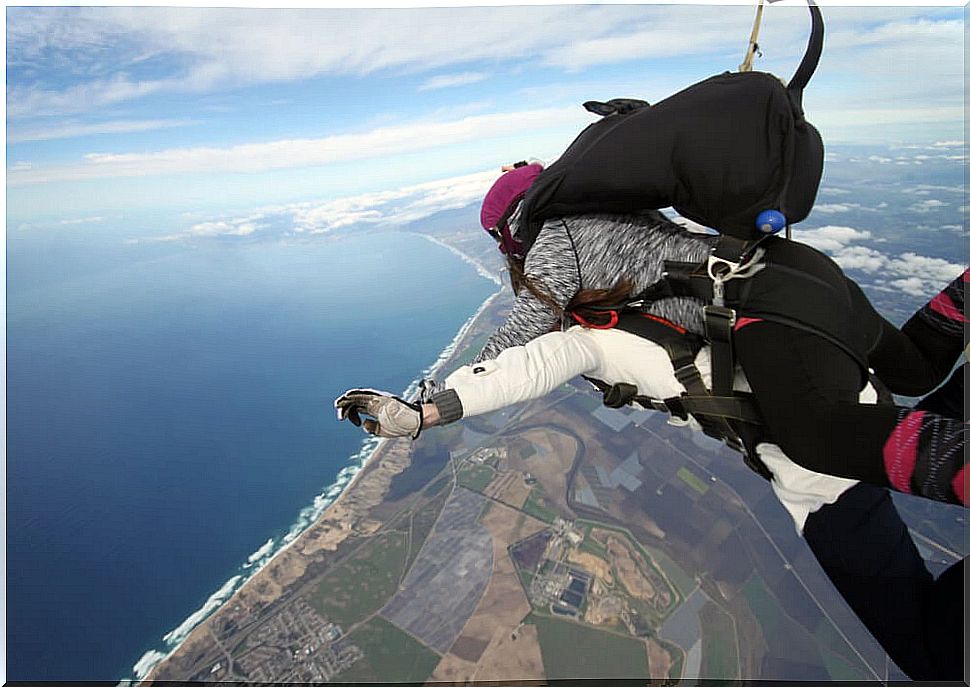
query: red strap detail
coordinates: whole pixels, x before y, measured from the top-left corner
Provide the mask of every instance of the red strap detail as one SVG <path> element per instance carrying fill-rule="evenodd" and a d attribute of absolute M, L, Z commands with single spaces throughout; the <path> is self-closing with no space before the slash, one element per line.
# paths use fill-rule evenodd
<path fill-rule="evenodd" d="M 618 312 L 614 310 L 609 310 L 610 316 L 610 320 L 607 324 L 599 325 L 591 323 L 575 312 L 571 313 L 574 319 L 583 327 L 594 329 L 610 329 L 615 327 L 619 318 Z"/>
<path fill-rule="evenodd" d="M 751 323 L 763 321 L 763 318 L 739 317 L 735 325 L 734 330 L 737 331 L 743 327 Z"/>
<path fill-rule="evenodd" d="M 966 323 L 968 319 L 953 302 L 951 298 L 944 292 L 940 292 L 929 303 L 930 308 L 950 320 Z"/>
<path fill-rule="evenodd" d="M 952 483 L 952 487 L 961 504 L 966 505 L 966 483 L 967 481 L 966 466 L 963 466 L 953 479 Z"/>
<path fill-rule="evenodd" d="M 911 493 L 910 482 L 915 465 L 917 454 L 919 436 L 925 411 L 915 411 L 906 415 L 895 427 L 883 447 L 883 457 L 886 474 L 893 488 L 904 493 Z"/>
<path fill-rule="evenodd" d="M 687 330 L 684 328 L 662 317 L 647 313 L 640 312 L 640 315 L 644 317 L 665 325 L 672 328 L 681 334 L 685 334 Z"/>
<path fill-rule="evenodd" d="M 965 282 L 970 282 L 970 267 L 963 272 L 962 277 L 962 281 Z"/>

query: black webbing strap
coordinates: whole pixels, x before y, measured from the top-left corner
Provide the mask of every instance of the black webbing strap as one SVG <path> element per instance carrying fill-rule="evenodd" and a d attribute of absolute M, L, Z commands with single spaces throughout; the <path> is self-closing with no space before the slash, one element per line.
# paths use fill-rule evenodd
<path fill-rule="evenodd" d="M 732 330 L 737 317 L 734 310 L 726 307 L 711 305 L 706 305 L 704 309 L 704 320 L 706 336 L 711 343 L 712 391 L 715 396 L 729 396 L 733 388 L 734 374 L 734 360 L 732 338 Z"/>
<path fill-rule="evenodd" d="M 664 403 L 670 410 L 672 414 L 682 416 L 688 413 L 695 416 L 709 416 L 728 419 L 753 424 L 761 424 L 761 418 L 760 413 L 753 399 L 748 395 L 735 394 L 730 396 L 716 396 L 712 395 L 704 396 L 689 395 L 664 399 Z"/>
<path fill-rule="evenodd" d="M 787 88 L 790 100 L 796 113 L 796 120 L 803 118 L 802 101 L 802 92 L 815 71 L 819 61 L 822 49 L 824 30 L 823 22 L 820 10 L 813 0 L 808 0 L 812 21 L 812 27 L 807 49 L 795 73 L 791 79 Z"/>

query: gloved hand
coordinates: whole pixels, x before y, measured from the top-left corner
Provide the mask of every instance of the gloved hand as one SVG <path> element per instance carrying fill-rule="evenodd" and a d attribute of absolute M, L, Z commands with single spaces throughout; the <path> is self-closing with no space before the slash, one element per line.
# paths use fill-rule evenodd
<path fill-rule="evenodd" d="M 355 426 L 362 426 L 365 431 L 378 437 L 393 437 L 410 436 L 413 440 L 419 436 L 422 426 L 422 412 L 420 404 L 413 404 L 385 392 L 371 389 L 350 389 L 334 401 L 338 420 L 349 419 Z M 361 420 L 361 413 L 374 418 Z"/>

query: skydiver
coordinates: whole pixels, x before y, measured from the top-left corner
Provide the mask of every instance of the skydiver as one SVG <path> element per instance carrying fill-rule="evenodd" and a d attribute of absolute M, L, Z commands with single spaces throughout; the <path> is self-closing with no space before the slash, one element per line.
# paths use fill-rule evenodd
<path fill-rule="evenodd" d="M 857 396 L 867 383 L 856 360 L 822 335 L 776 322 L 739 316 L 734 332 L 736 358 L 752 391 L 769 435 L 790 459 L 808 470 L 867 482 L 943 501 L 965 504 L 965 422 L 931 412 L 891 405 L 859 405 Z M 485 363 L 509 348 L 522 345 L 560 327 L 579 291 L 612 289 L 620 276 L 628 280 L 630 293 L 637 294 L 661 278 L 665 260 L 696 261 L 706 260 L 714 238 L 687 232 L 657 211 L 630 215 L 589 215 L 548 219 L 528 253 L 522 256 L 516 240 L 518 203 L 543 167 L 533 162 L 503 173 L 485 196 L 480 221 L 505 254 L 516 299 L 506 320 L 488 339 L 474 362 Z M 876 312 L 859 287 L 817 250 L 785 241 L 822 265 L 838 288 L 787 294 L 792 299 L 829 299 L 841 293 L 850 334 L 864 339 L 870 369 L 894 393 L 913 397 L 930 392 L 946 378 L 964 348 L 966 271 L 911 317 L 900 331 Z M 696 298 L 674 297 L 656 301 L 644 311 L 703 336 L 703 303 Z M 441 422 L 452 422 L 469 411 L 456 389 L 427 384 L 422 400 Z M 540 357 L 529 363 L 541 369 L 547 362 Z"/>

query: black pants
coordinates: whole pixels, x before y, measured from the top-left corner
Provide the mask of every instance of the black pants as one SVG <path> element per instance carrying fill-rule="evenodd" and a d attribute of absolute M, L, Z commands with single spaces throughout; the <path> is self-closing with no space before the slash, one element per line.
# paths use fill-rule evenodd
<path fill-rule="evenodd" d="M 804 537 L 819 562 L 840 593 L 896 664 L 913 680 L 962 680 L 965 665 L 964 628 L 966 614 L 965 559 L 953 565 L 934 581 L 886 490 L 861 482 L 847 491 L 836 501 L 809 515 L 804 528 Z M 917 409 L 931 410 L 955 419 L 965 419 L 964 399 L 965 363 L 945 384 L 918 404 Z"/>
<path fill-rule="evenodd" d="M 839 592 L 896 664 L 913 680 L 961 680 L 964 666 L 964 620 L 965 594 L 964 583 L 965 559 L 955 564 L 934 581 L 885 489 L 859 482 L 834 502 L 809 515 L 804 528 L 804 536 L 817 559 Z"/>
<path fill-rule="evenodd" d="M 964 426 L 960 421 L 923 411 L 909 418 L 911 410 L 888 405 L 859 404 L 858 395 L 865 383 L 858 364 L 838 347 L 817 335 L 763 320 L 743 326 L 734 336 L 737 360 L 746 375 L 760 409 L 768 435 L 795 463 L 817 472 L 858 479 L 879 486 L 890 486 L 940 500 L 960 502 L 952 485 L 963 464 Z M 929 392 L 945 378 L 962 350 L 962 340 L 943 336 L 916 316 L 900 331 L 878 315 L 867 300 L 854 311 L 875 342 L 868 361 L 878 376 L 895 394 L 918 395 Z M 894 441 L 901 447 L 918 446 L 918 452 L 898 470 L 893 462 Z"/>

